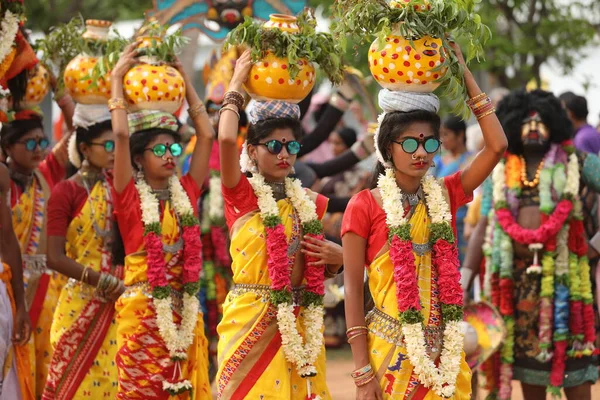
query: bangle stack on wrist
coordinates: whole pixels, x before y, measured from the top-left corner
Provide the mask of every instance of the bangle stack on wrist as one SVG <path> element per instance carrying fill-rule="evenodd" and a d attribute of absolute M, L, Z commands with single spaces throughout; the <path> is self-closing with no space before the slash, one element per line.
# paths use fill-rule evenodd
<path fill-rule="evenodd" d="M 225 92 L 223 103 L 223 108 L 228 105 L 232 105 L 236 106 L 238 110 L 242 110 L 244 105 L 244 96 L 240 93 L 236 91 L 232 90 Z"/>
<path fill-rule="evenodd" d="M 127 105 L 124 98 L 112 98 L 108 100 L 108 107 L 110 112 L 111 112 L 115 110 L 127 110 Z"/>
<path fill-rule="evenodd" d="M 351 344 L 351 341 L 357 337 L 362 336 L 364 336 L 368 334 L 368 327 L 366 326 L 355 326 L 347 329 L 346 333 L 347 337 L 347 342 Z"/>
<path fill-rule="evenodd" d="M 105 299 L 109 297 L 109 295 L 113 293 L 119 286 L 120 282 L 118 278 L 110 274 L 105 273 L 101 273 L 96 288 L 96 295 L 100 297 Z"/>
<path fill-rule="evenodd" d="M 80 282 L 85 283 L 87 283 L 87 279 L 89 274 L 89 271 L 90 267 L 86 267 L 88 266 L 84 267 L 80 280 Z"/>
<path fill-rule="evenodd" d="M 188 110 L 188 114 L 192 120 L 203 114 L 206 113 L 206 109 L 205 105 L 201 102 L 189 107 Z"/>
<path fill-rule="evenodd" d="M 496 110 L 492 103 L 492 102 L 488 95 L 484 93 L 482 93 L 468 100 L 467 104 L 470 108 L 477 119 L 477 120 L 481 120 L 483 118 L 496 112 Z"/>
<path fill-rule="evenodd" d="M 329 266 L 330 265 L 325 265 L 325 275 L 324 273 L 325 278 L 332 278 L 336 277 L 338 273 L 336 271 L 335 273 L 330 271 Z"/>
<path fill-rule="evenodd" d="M 363 367 L 352 372 L 351 376 L 354 380 L 356 387 L 360 387 L 364 386 L 370 382 L 375 379 L 375 374 L 370 364 Z"/>

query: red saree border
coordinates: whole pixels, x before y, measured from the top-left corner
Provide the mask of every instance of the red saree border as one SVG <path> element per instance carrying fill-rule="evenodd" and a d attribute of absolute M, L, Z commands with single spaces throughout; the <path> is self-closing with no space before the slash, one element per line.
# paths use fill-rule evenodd
<path fill-rule="evenodd" d="M 30 307 L 29 311 L 29 315 L 31 322 L 31 326 L 36 329 L 37 324 L 43 308 L 43 304 L 47 293 L 51 277 L 48 273 L 44 272 L 40 277 L 34 298 Z"/>
<path fill-rule="evenodd" d="M 225 363 L 218 384 L 218 392 L 217 399 L 221 400 L 221 395 L 230 381 L 233 375 L 250 351 L 261 338 L 270 324 L 277 317 L 277 310 L 273 305 L 269 304 L 268 308 L 262 317 L 255 326 L 248 334 L 229 359 Z M 268 349 L 261 357 L 260 361 L 264 363 L 264 368 L 260 373 L 262 374 L 268 365 L 268 363 L 275 355 L 279 349 L 278 346 L 273 353 L 270 345 Z M 271 344 L 278 339 L 280 347 L 281 343 L 281 338 L 279 332 L 271 342 Z M 256 374 L 258 370 L 255 371 L 256 364 L 250 372 Z M 247 384 L 245 380 L 241 386 Z M 238 394 L 239 386 L 235 393 Z M 271 354 L 269 358 L 265 356 Z"/>

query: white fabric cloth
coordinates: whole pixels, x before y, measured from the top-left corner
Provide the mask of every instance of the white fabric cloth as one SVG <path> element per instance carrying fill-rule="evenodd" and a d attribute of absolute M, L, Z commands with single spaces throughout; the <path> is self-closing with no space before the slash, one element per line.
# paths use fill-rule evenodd
<path fill-rule="evenodd" d="M 77 128 L 87 128 L 92 125 L 102 122 L 110 120 L 111 116 L 107 104 L 94 104 L 90 105 L 80 104 L 76 104 L 73 117 L 73 125 Z"/>
<path fill-rule="evenodd" d="M 0 369 L 0 380 L 2 383 L 0 394 L 0 400 L 21 400 L 21 392 L 16 372 L 16 362 L 13 356 L 12 365 L 5 376 L 2 376 L 8 356 L 13 346 L 12 340 L 13 326 L 13 316 L 12 309 L 6 286 L 4 282 L 0 281 Z M 0 261 L 0 272 L 3 272 L 4 266 Z"/>

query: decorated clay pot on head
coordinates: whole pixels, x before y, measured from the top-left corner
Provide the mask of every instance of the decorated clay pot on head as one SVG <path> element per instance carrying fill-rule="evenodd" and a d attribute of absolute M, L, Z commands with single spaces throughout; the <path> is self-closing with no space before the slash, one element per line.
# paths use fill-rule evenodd
<path fill-rule="evenodd" d="M 40 104 L 49 92 L 50 86 L 50 78 L 47 70 L 42 64 L 37 64 L 35 68 L 29 73 L 24 101 L 25 108 L 31 108 Z"/>
<path fill-rule="evenodd" d="M 293 79 L 289 71 L 289 63 L 287 57 L 278 57 L 269 51 L 266 56 L 254 64 L 251 68 L 248 79 L 243 87 L 253 99 L 261 101 L 277 100 L 293 103 L 300 103 L 310 92 L 316 83 L 316 75 L 314 65 L 304 58 L 298 61 L 299 73 Z M 296 17 L 278 14 L 272 14 L 269 21 L 265 23 L 265 27 L 271 29 L 278 29 L 292 33 L 298 33 L 299 29 L 296 22 Z"/>
<path fill-rule="evenodd" d="M 125 75 L 123 85 L 125 98 L 129 106 L 129 110 L 133 112 L 143 110 L 158 110 L 170 113 L 175 113 L 181 106 L 185 98 L 186 92 L 184 79 L 178 70 L 160 61 L 154 57 L 140 57 L 141 63 L 136 65 Z M 149 43 L 159 43 L 161 38 L 142 38 L 139 48 L 151 47 Z"/>
<path fill-rule="evenodd" d="M 447 68 L 438 68 L 445 62 L 445 57 L 441 39 L 425 36 L 417 40 L 413 40 L 414 48 L 409 40 L 397 35 L 390 35 L 385 37 L 384 42 L 380 43 L 378 38 L 373 42 L 368 53 L 369 68 L 377 83 L 387 89 L 394 91 L 425 92 L 432 92 L 440 85 L 439 81 L 447 72 Z"/>
<path fill-rule="evenodd" d="M 110 75 L 108 74 L 102 78 L 98 79 L 94 81 L 90 78 L 92 71 L 96 65 L 100 54 L 80 54 L 71 61 L 67 66 L 64 75 L 65 88 L 75 101 L 82 104 L 105 104 L 110 97 Z M 94 20 L 86 20 L 86 30 L 82 36 L 85 40 L 96 41 L 106 40 L 108 36 L 110 27 L 112 23 L 108 21 Z"/>

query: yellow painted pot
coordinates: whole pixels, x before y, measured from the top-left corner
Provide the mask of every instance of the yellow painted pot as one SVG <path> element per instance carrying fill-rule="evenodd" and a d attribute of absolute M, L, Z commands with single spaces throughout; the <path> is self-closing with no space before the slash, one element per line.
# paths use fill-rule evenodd
<path fill-rule="evenodd" d="M 186 89 L 184 80 L 181 74 L 176 69 L 157 60 L 151 57 L 143 57 L 139 60 L 143 62 L 135 66 L 125 75 L 123 84 L 125 98 L 129 106 L 129 110 L 133 112 L 143 110 L 158 110 L 170 113 L 174 113 L 182 106 L 186 93 Z M 143 38 L 140 46 L 146 47 L 152 42 L 152 38 Z M 160 40 L 160 38 L 154 38 L 154 40 Z"/>
<path fill-rule="evenodd" d="M 80 54 L 72 60 L 67 66 L 64 73 L 64 77 L 65 87 L 67 91 L 76 102 L 83 104 L 105 104 L 110 97 L 110 75 L 106 74 L 103 78 L 99 78 L 94 82 L 90 78 L 93 68 L 96 66 L 99 56 L 87 54 Z M 86 32 L 81 36 L 88 40 L 105 40 L 108 36 L 109 30 L 112 23 L 108 21 L 94 20 L 86 20 Z"/>
<path fill-rule="evenodd" d="M 49 74 L 46 68 L 39 63 L 30 74 L 27 82 L 27 86 L 24 101 L 24 106 L 27 108 L 32 108 L 40 104 L 49 92 L 50 87 Z"/>
<path fill-rule="evenodd" d="M 315 85 L 316 77 L 315 69 L 312 63 L 305 59 L 300 60 L 298 64 L 300 71 L 296 77 L 292 78 L 289 72 L 289 65 L 287 57 L 278 57 L 269 52 L 265 57 L 253 65 L 250 71 L 249 76 L 244 88 L 253 99 L 261 101 L 279 100 L 297 104 L 306 97 Z M 299 29 L 296 22 L 296 17 L 278 14 L 272 14 L 269 21 L 265 23 L 265 27 L 271 29 L 278 29 L 292 33 L 298 33 Z"/>
<path fill-rule="evenodd" d="M 447 73 L 447 68 L 438 69 L 445 59 L 441 40 L 427 36 L 413 41 L 414 49 L 411 45 L 410 41 L 396 35 L 385 36 L 384 43 L 380 43 L 378 38 L 373 42 L 369 50 L 368 59 L 370 71 L 377 82 L 383 87 L 393 91 L 426 92 L 432 92 L 441 84 L 437 81 Z"/>

